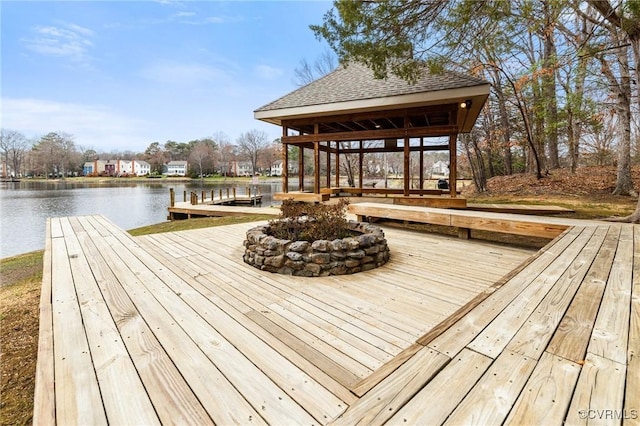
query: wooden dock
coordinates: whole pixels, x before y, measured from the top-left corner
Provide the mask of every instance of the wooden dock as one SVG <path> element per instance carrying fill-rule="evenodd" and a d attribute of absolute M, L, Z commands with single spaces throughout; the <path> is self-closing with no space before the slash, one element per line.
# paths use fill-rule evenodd
<path fill-rule="evenodd" d="M 498 424 L 620 424 L 638 424 L 640 393 L 640 225 L 575 223 L 539 252 L 477 241 L 385 228 L 393 258 L 384 267 L 355 275 L 320 278 L 289 277 L 262 272 L 241 262 L 242 240 L 251 223 L 133 238 L 100 216 L 49 219 L 47 228 L 34 418 L 34 424 Z"/>
<path fill-rule="evenodd" d="M 168 220 L 184 219 L 188 219 L 196 217 L 218 217 L 242 215 L 278 215 L 280 210 L 273 208 L 266 208 L 258 207 L 262 201 L 262 194 L 258 193 L 251 193 L 250 188 L 246 188 L 244 194 L 238 194 L 237 188 L 226 188 L 225 190 L 221 189 L 208 191 L 192 192 L 187 197 L 187 191 L 184 191 L 182 202 L 176 201 L 176 196 L 174 191 L 170 188 L 170 202 L 168 210 Z"/>

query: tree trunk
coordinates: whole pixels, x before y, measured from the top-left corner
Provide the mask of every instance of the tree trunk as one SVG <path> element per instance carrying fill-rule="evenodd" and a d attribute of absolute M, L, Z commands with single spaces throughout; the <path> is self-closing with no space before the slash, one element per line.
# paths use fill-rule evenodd
<path fill-rule="evenodd" d="M 544 105 L 544 132 L 548 154 L 548 166 L 552 169 L 559 168 L 558 139 L 558 112 L 556 94 L 556 58 L 557 54 L 554 37 L 555 27 L 555 21 L 554 10 L 547 0 L 544 4 L 545 22 L 545 26 L 543 34 L 544 45 L 542 89 L 541 89 Z"/>
<path fill-rule="evenodd" d="M 580 57 L 576 71 L 574 91 L 573 96 L 573 102 L 570 102 L 568 110 L 568 124 L 567 128 L 568 134 L 570 167 L 571 173 L 575 173 L 579 159 L 580 141 L 582 134 L 582 122 L 581 118 L 584 93 L 584 84 L 586 77 L 586 68 L 587 62 L 586 57 Z"/>
<path fill-rule="evenodd" d="M 461 137 L 472 171 L 472 177 L 478 193 L 487 191 L 487 183 L 486 172 L 482 153 L 477 144 L 475 137 L 471 134 L 462 134 Z"/>
<path fill-rule="evenodd" d="M 617 55 L 620 66 L 620 82 L 619 86 L 617 107 L 618 111 L 618 124 L 620 135 L 618 151 L 618 162 L 616 186 L 613 192 L 614 195 L 637 195 L 633 188 L 633 184 L 631 176 L 631 87 L 627 48 L 623 47 L 617 50 Z"/>
<path fill-rule="evenodd" d="M 636 99 L 640 108 L 640 19 L 638 19 L 639 10 L 629 9 L 630 14 L 626 16 L 619 14 L 608 0 L 588 0 L 589 4 L 599 12 L 603 18 L 623 33 L 626 39 L 621 40 L 621 45 L 627 40 L 632 48 L 634 59 Z M 614 193 L 624 193 L 627 188 L 629 194 L 636 193 L 633 189 L 630 174 L 630 156 L 628 174 L 624 168 L 627 161 L 626 154 L 627 149 L 630 155 L 630 128 L 621 129 L 623 139 L 629 136 L 628 140 L 622 143 L 626 146 L 622 146 L 619 152 L 618 179 Z M 620 89 L 618 94 L 620 103 L 626 94 L 627 107 L 621 113 L 620 121 L 627 120 L 630 126 L 631 110 L 630 106 L 631 100 L 631 87 L 626 48 L 619 48 L 617 54 L 622 68 Z M 625 219 L 636 222 L 640 216 L 640 198 L 634 213 Z M 610 75 L 606 72 L 608 68 L 606 61 L 600 58 L 606 77 L 613 83 Z M 615 83 L 611 85 L 618 87 Z"/>
<path fill-rule="evenodd" d="M 495 91 L 497 98 L 500 117 L 501 129 L 501 135 L 505 169 L 505 174 L 509 175 L 513 174 L 513 162 L 511 150 L 511 141 L 510 143 L 511 136 L 508 112 L 506 105 L 506 99 L 502 88 L 502 84 L 499 72 L 494 70 L 494 77 L 496 81 Z"/>
<path fill-rule="evenodd" d="M 638 103 L 638 108 L 640 111 L 640 34 L 637 34 L 636 37 L 631 37 L 631 41 L 632 49 L 634 57 L 635 68 L 635 75 L 636 99 Z M 628 217 L 628 221 L 632 223 L 640 223 L 640 194 L 639 194 L 637 203 L 635 211 Z"/>

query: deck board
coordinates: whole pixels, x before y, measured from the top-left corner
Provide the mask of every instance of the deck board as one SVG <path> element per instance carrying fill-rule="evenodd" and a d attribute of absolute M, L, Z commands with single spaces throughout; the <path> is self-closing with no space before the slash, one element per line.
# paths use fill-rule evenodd
<path fill-rule="evenodd" d="M 56 404 L 56 421 L 61 424 L 107 424 L 107 419 L 102 402 L 98 382 L 92 362 L 90 349 L 83 326 L 83 321 L 74 285 L 74 278 L 69 261 L 71 256 L 77 256 L 77 253 L 68 253 L 64 238 L 57 238 L 52 241 L 52 300 L 54 347 L 55 384 L 65 390 L 55 392 Z"/>
<path fill-rule="evenodd" d="M 567 232 L 563 238 L 552 246 L 542 252 L 538 257 L 515 276 L 510 279 L 508 286 L 503 286 L 488 297 L 480 304 L 454 324 L 430 342 L 429 346 L 450 356 L 454 356 L 472 340 L 497 316 L 501 313 L 503 309 L 519 296 L 520 292 L 540 276 L 541 272 L 551 264 L 559 254 L 565 250 L 584 229 L 576 227 Z"/>
<path fill-rule="evenodd" d="M 568 411 L 572 395 L 580 373 L 580 365 L 560 357 L 545 352 L 541 357 L 514 406 L 505 423 L 515 425 L 557 425 L 562 424 Z"/>
<path fill-rule="evenodd" d="M 633 415 L 638 399 L 640 226 L 549 220 L 549 224 L 571 227 L 539 252 L 385 227 L 392 254 L 391 261 L 382 268 L 350 276 L 312 278 L 281 276 L 260 271 L 241 262 L 243 236 L 253 223 L 133 238 L 101 216 L 48 219 L 45 248 L 34 420 L 39 424 L 104 423 L 219 424 L 564 424 L 585 423 L 578 410 L 614 410 L 613 415 Z M 611 419 L 599 417 L 588 423 L 609 424 Z"/>
<path fill-rule="evenodd" d="M 54 348 L 52 298 L 52 242 L 53 238 L 52 223 L 48 220 L 45 227 L 46 231 L 45 248 L 43 256 L 43 274 L 39 308 L 39 332 L 36 373 L 34 391 L 34 407 L 33 424 L 55 424 L 55 390 L 54 381 L 50 379 L 55 375 L 54 359 L 52 355 Z"/>
<path fill-rule="evenodd" d="M 64 234 L 78 302 L 91 356 L 99 386 L 99 393 L 104 404 L 107 418 L 110 423 L 123 424 L 129 422 L 140 424 L 160 424 L 159 419 L 147 395 L 107 305 L 99 288 L 97 281 L 80 243 L 79 237 L 68 219 L 61 219 L 61 224 Z M 118 397 L 123 391 L 127 394 L 126 398 Z M 105 340 L 111 343 L 108 345 L 102 344 Z"/>
<path fill-rule="evenodd" d="M 629 414 L 635 409 L 637 414 L 640 412 L 638 401 L 640 401 L 640 367 L 640 226 L 634 228 L 634 255 L 633 278 L 631 303 L 628 353 L 627 360 L 628 364 L 626 382 L 624 410 Z M 633 419 L 628 419 L 623 423 L 626 425 L 640 425 L 640 414 Z"/>
<path fill-rule="evenodd" d="M 102 237 L 84 217 L 78 219 L 86 228 L 86 233 L 79 236 L 87 255 L 88 260 L 113 318 L 121 335 L 127 337 L 123 340 L 141 378 L 146 387 L 146 391 L 158 414 L 161 421 L 166 423 L 173 420 L 185 423 L 212 424 L 210 417 L 198 402 L 197 398 L 153 332 L 149 325 L 142 316 L 125 290 L 93 241 Z"/>

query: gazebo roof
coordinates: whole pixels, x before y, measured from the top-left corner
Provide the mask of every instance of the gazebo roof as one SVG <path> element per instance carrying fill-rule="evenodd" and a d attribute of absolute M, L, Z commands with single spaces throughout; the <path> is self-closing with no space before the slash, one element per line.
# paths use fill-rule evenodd
<path fill-rule="evenodd" d="M 254 111 L 254 118 L 279 125 L 285 120 L 291 120 L 362 113 L 390 111 L 411 108 L 449 106 L 465 101 L 471 100 L 471 108 L 459 123 L 459 131 L 464 132 L 470 131 L 489 93 L 490 84 L 484 80 L 451 72 L 445 72 L 441 74 L 431 74 L 426 72 L 412 84 L 394 75 L 390 75 L 385 79 L 376 79 L 371 71 L 366 66 L 353 63 L 345 67 L 341 66 L 332 72 Z"/>

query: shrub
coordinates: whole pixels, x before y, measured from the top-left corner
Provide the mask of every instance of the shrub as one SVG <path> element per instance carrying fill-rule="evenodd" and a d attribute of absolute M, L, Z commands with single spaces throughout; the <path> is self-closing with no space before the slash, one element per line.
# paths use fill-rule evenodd
<path fill-rule="evenodd" d="M 290 199 L 283 201 L 279 218 L 269 222 L 271 235 L 279 239 L 304 241 L 327 240 L 341 239 L 352 235 L 347 225 L 346 209 L 349 200 L 341 199 L 336 204 L 313 204 L 297 202 Z"/>

